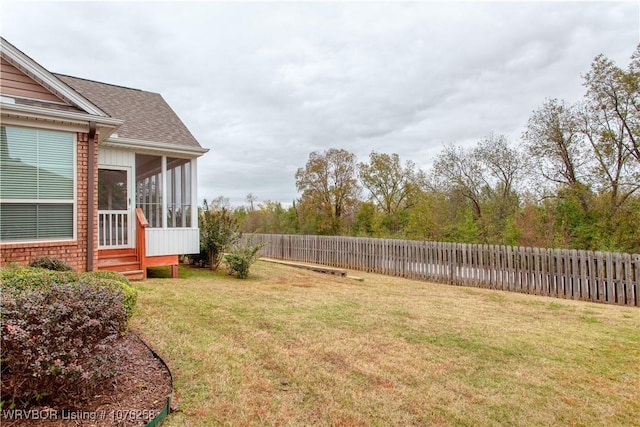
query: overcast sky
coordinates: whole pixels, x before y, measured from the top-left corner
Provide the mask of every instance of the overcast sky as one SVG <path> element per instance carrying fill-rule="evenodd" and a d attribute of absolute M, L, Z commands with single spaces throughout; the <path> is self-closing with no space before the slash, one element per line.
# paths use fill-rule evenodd
<path fill-rule="evenodd" d="M 528 2 L 308 3 L 130 2 L 98 3 L 93 2 L 33 3 L 3 1 L 0 7 L 2 36 L 53 73 L 59 73 L 161 93 L 208 152 L 199 162 L 199 198 L 228 197 L 233 205 L 244 205 L 247 193 L 253 193 L 259 201 L 279 201 L 286 205 L 299 196 L 295 188 L 295 171 L 306 164 L 310 152 L 342 147 L 366 162 L 370 151 L 397 153 L 403 161 L 410 159 L 426 171 L 445 143 L 472 145 L 491 132 L 506 135 L 516 144 L 532 111 L 552 96 L 574 102 L 583 96 L 582 78 L 594 57 L 602 53 L 625 69 L 640 37 L 639 2 Z"/>

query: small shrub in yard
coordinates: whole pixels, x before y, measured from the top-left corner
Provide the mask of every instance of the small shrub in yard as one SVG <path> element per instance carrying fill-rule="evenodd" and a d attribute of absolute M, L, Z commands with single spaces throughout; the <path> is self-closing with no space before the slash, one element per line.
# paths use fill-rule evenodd
<path fill-rule="evenodd" d="M 72 267 L 67 264 L 63 261 L 58 259 L 47 257 L 40 257 L 31 261 L 29 264 L 30 267 L 35 267 L 42 268 L 55 271 L 73 271 Z"/>
<path fill-rule="evenodd" d="M 209 204 L 205 198 L 203 207 L 199 209 L 199 218 L 200 240 L 201 254 L 206 254 L 211 270 L 216 270 L 223 259 L 223 255 L 226 250 L 238 241 L 240 236 L 238 232 L 239 226 L 236 219 L 228 208 L 222 205 L 221 200 L 215 200 Z"/>
<path fill-rule="evenodd" d="M 79 278 L 90 277 L 101 279 L 107 279 L 114 280 L 129 286 L 131 285 L 130 281 L 122 274 L 115 271 L 100 270 L 98 271 L 94 271 L 82 273 Z"/>
<path fill-rule="evenodd" d="M 74 283 L 78 281 L 78 275 L 72 271 L 54 271 L 42 268 L 32 267 L 20 267 L 16 268 L 8 268 L 0 271 L 0 286 L 3 290 L 10 289 L 21 291 L 26 291 L 35 288 L 43 288 L 69 283 Z"/>
<path fill-rule="evenodd" d="M 129 320 L 133 314 L 137 302 L 138 294 L 136 289 L 131 286 L 129 281 L 125 276 L 120 273 L 111 271 L 95 271 L 83 273 L 80 277 L 79 282 L 82 284 L 89 284 L 106 287 L 112 289 L 120 289 L 123 293 L 123 302 L 126 312 L 127 321 Z"/>
<path fill-rule="evenodd" d="M 243 246 L 237 246 L 229 253 L 224 255 L 224 261 L 227 265 L 231 274 L 235 274 L 237 277 L 242 279 L 248 277 L 250 267 L 258 258 L 257 253 L 263 246 L 262 244 L 256 245 L 252 245 L 250 240 Z"/>
<path fill-rule="evenodd" d="M 123 292 L 119 289 L 85 283 L 76 283 L 45 287 L 38 287 L 25 291 L 8 288 L 3 290 L 1 302 L 0 331 L 3 378 L 1 388 L 3 400 L 13 399 L 13 403 L 20 401 L 24 403 L 36 400 L 79 399 L 86 395 L 102 380 L 116 374 L 118 356 L 113 345 L 126 328 L 126 314 L 123 302 Z"/>

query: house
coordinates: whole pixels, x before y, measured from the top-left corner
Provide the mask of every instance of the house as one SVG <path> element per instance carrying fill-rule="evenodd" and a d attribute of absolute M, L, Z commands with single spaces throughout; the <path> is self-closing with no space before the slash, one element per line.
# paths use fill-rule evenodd
<path fill-rule="evenodd" d="M 121 271 L 134 280 L 146 277 L 146 266 L 172 266 L 172 275 L 176 277 L 179 254 L 199 253 L 199 237 L 197 213 L 197 159 L 208 151 L 200 145 L 160 94 L 51 73 L 4 39 L 0 38 L 1 63 L 0 68 L 0 265 L 15 262 L 25 264 L 36 257 L 49 256 L 63 260 L 80 272 L 103 269 Z"/>

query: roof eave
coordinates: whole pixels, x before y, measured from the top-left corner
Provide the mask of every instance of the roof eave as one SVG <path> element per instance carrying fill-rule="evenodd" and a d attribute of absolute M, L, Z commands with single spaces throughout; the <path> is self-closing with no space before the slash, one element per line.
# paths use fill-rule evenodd
<path fill-rule="evenodd" d="M 115 148 L 132 150 L 137 151 L 151 152 L 159 154 L 173 154 L 191 157 L 199 157 L 207 153 L 209 149 L 200 147 L 182 146 L 160 142 L 151 141 L 128 138 L 116 137 L 112 136 L 100 145 L 100 146 Z"/>
<path fill-rule="evenodd" d="M 105 140 L 120 126 L 124 123 L 124 121 L 108 117 L 96 116 L 89 114 L 47 109 L 41 107 L 0 102 L 1 110 L 3 116 L 12 116 L 21 119 L 33 120 L 46 122 L 61 123 L 84 127 L 89 126 L 89 122 L 95 122 L 100 130 L 100 140 Z"/>
<path fill-rule="evenodd" d="M 62 98 L 75 105 L 89 114 L 104 117 L 110 117 L 106 113 L 90 101 L 81 95 L 30 58 L 3 38 L 0 38 L 0 44 L 2 55 L 6 57 L 13 65 L 17 65 L 41 83 L 50 90 L 62 97 Z"/>

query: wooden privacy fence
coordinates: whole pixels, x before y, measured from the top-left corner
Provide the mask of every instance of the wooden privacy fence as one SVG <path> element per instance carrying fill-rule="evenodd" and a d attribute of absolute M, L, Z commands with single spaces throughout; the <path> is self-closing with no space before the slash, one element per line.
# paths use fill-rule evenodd
<path fill-rule="evenodd" d="M 266 243 L 259 254 L 272 258 L 321 264 L 336 267 L 450 284 L 518 292 L 546 296 L 632 306 L 639 306 L 638 295 L 640 280 L 640 254 L 633 254 L 521 247 L 365 238 L 329 236 L 252 234 L 244 237 L 254 243 Z"/>

